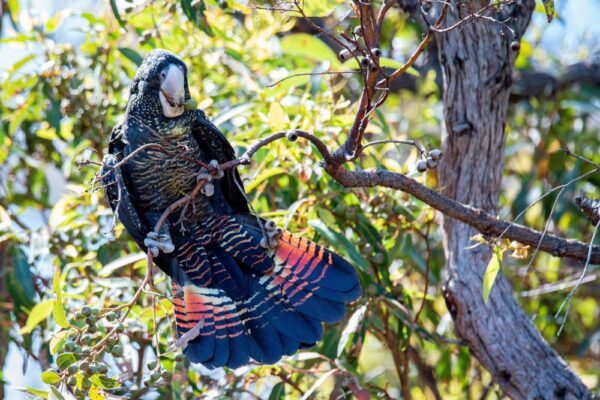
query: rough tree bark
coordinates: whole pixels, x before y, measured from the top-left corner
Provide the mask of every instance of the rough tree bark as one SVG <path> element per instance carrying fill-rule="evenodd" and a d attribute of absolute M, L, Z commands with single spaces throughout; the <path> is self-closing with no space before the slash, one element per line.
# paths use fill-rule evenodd
<path fill-rule="evenodd" d="M 495 213 L 502 175 L 504 137 L 513 63 L 516 55 L 509 45 L 515 38 L 500 24 L 483 19 L 478 19 L 450 31 L 436 34 L 440 63 L 443 73 L 444 130 L 443 135 L 444 158 L 439 168 L 440 186 L 445 194 L 451 198 Z M 543 339 L 515 300 L 509 282 L 499 273 L 487 305 L 482 299 L 482 278 L 492 253 L 486 246 L 470 247 L 473 243 L 470 238 L 478 233 L 475 229 L 454 219 L 445 217 L 443 224 L 444 248 L 447 260 L 444 293 L 447 305 L 454 318 L 456 333 L 467 342 L 473 354 L 489 372 L 507 395 L 515 399 L 591 399 L 589 391 L 559 356 Z M 509 23 L 519 37 L 528 25 L 534 5 L 534 0 L 520 0 L 491 13 L 494 18 L 504 21 L 507 16 L 512 18 Z M 449 26 L 486 6 L 490 2 L 478 0 L 457 5 L 455 0 L 444 25 Z M 440 13 L 441 5 L 435 5 L 430 14 Z"/>

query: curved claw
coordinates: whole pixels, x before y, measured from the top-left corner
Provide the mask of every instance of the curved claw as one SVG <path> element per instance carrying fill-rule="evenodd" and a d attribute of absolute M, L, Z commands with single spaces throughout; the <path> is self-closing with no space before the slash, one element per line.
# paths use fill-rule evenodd
<path fill-rule="evenodd" d="M 208 165 L 209 165 L 209 170 L 213 176 L 214 179 L 220 179 L 224 176 L 224 172 L 220 167 L 220 163 L 216 160 L 211 160 Z"/>
<path fill-rule="evenodd" d="M 205 181 L 208 183 L 212 181 L 213 180 L 213 176 L 205 170 L 203 169 L 196 177 L 196 181 L 204 180 Z"/>
<path fill-rule="evenodd" d="M 167 234 L 162 234 L 154 232 L 150 232 L 144 240 L 144 245 L 149 248 L 152 253 L 154 257 L 158 256 L 160 250 L 161 251 L 166 254 L 174 252 L 175 247 L 169 235 Z"/>
<path fill-rule="evenodd" d="M 158 256 L 160 252 L 158 248 L 153 246 L 148 246 L 148 248 L 150 251 L 153 257 L 157 257 Z"/>
<path fill-rule="evenodd" d="M 261 239 L 260 246 L 270 251 L 275 252 L 278 246 L 281 235 L 281 230 L 277 226 L 273 220 L 267 220 L 264 225 L 264 232 L 265 236 Z"/>

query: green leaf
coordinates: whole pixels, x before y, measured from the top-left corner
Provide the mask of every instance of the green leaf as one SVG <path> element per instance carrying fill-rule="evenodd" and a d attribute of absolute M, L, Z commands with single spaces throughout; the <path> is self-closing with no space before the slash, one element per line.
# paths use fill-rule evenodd
<path fill-rule="evenodd" d="M 284 37 L 281 42 L 281 47 L 284 54 L 301 57 L 320 62 L 323 61 L 330 61 L 332 68 L 339 68 L 341 64 L 337 56 L 329 46 L 315 36 L 302 33 L 294 34 Z"/>
<path fill-rule="evenodd" d="M 264 181 L 268 179 L 278 175 L 285 174 L 289 172 L 284 169 L 279 167 L 274 168 L 270 168 L 263 171 L 259 174 L 256 177 L 246 188 L 246 192 L 250 192 L 260 185 Z"/>
<path fill-rule="evenodd" d="M 54 355 L 58 354 L 63 349 L 66 342 L 67 341 L 68 333 L 65 329 L 53 335 L 50 341 L 49 346 L 50 352 L 53 356 Z"/>
<path fill-rule="evenodd" d="M 125 21 L 121 18 L 117 4 L 116 0 L 110 0 L 110 3 L 111 9 L 115 18 L 118 22 L 120 26 L 124 28 L 125 26 Z"/>
<path fill-rule="evenodd" d="M 285 385 L 283 382 L 279 382 L 275 386 L 274 385 L 268 398 L 268 400 L 284 400 L 285 398 Z"/>
<path fill-rule="evenodd" d="M 133 62 L 136 66 L 140 66 L 143 62 L 143 58 L 139 53 L 132 49 L 123 47 L 119 47 L 118 49 L 121 54 L 122 54 L 128 59 Z"/>
<path fill-rule="evenodd" d="M 552 22 L 555 13 L 554 0 L 542 0 L 547 18 L 548 22 L 548 23 Z"/>
<path fill-rule="evenodd" d="M 6 280 L 6 287 L 13 300 L 16 310 L 31 309 L 35 303 L 34 304 L 35 291 L 33 285 L 31 270 L 26 256 L 21 248 L 17 246 L 14 246 L 12 252 L 12 269 L 6 271 L 5 282 Z"/>
<path fill-rule="evenodd" d="M 181 5 L 185 15 L 186 15 L 191 22 L 208 35 L 212 37 L 214 33 L 209 25 L 205 14 L 206 6 L 203 0 L 181 0 Z"/>
<path fill-rule="evenodd" d="M 301 399 L 302 400 L 306 400 L 310 398 L 314 391 L 324 383 L 326 379 L 330 377 L 332 375 L 337 372 L 337 368 L 334 368 L 320 376 L 319 378 L 313 385 L 310 389 L 305 392 Z"/>
<path fill-rule="evenodd" d="M 483 284 L 482 293 L 485 304 L 488 302 L 490 293 L 497 275 L 497 274 L 501 267 L 502 257 L 502 251 L 499 247 L 495 247 L 494 252 L 489 262 L 484 275 L 483 280 Z"/>
<path fill-rule="evenodd" d="M 272 102 L 269 108 L 268 119 L 269 124 L 273 129 L 277 130 L 281 130 L 286 128 L 289 123 L 289 119 L 287 114 L 280 104 L 276 102 Z"/>
<path fill-rule="evenodd" d="M 61 287 L 60 283 L 61 273 L 57 267 L 54 274 L 53 283 L 53 290 L 56 297 L 53 307 L 53 316 L 56 323 L 63 328 L 71 327 L 66 317 L 62 300 Z"/>
<path fill-rule="evenodd" d="M 19 281 L 26 295 L 32 298 L 35 296 L 35 290 L 33 284 L 33 277 L 31 273 L 30 265 L 24 252 L 20 247 L 15 247 L 13 254 L 13 264 L 15 271 L 16 277 Z"/>
<path fill-rule="evenodd" d="M 367 260 L 349 240 L 342 234 L 331 229 L 322 222 L 318 220 L 313 220 L 308 222 L 313 228 L 327 239 L 331 243 L 334 248 L 341 248 L 345 250 L 351 261 L 363 271 L 367 270 L 369 264 Z"/>
<path fill-rule="evenodd" d="M 50 386 L 50 394 L 48 398 L 51 400 L 65 400 L 65 398 L 59 390 L 55 387 L 54 386 Z"/>
<path fill-rule="evenodd" d="M 54 300 L 52 299 L 47 299 L 35 305 L 30 312 L 25 325 L 20 331 L 21 334 L 28 334 L 32 332 L 40 323 L 48 318 L 52 312 L 53 308 Z"/>
<path fill-rule="evenodd" d="M 104 400 L 107 398 L 102 394 L 101 390 L 102 389 L 97 386 L 92 386 L 89 391 L 89 396 L 90 400 Z"/>
<path fill-rule="evenodd" d="M 46 22 L 46 33 L 49 33 L 55 31 L 61 23 L 63 15 L 62 13 L 56 13 L 56 14 L 49 18 Z"/>
<path fill-rule="evenodd" d="M 146 259 L 146 254 L 142 252 L 136 252 L 138 253 L 129 254 L 108 263 L 98 272 L 98 277 L 106 278 L 114 274 L 118 270 L 123 267 L 137 262 Z"/>
<path fill-rule="evenodd" d="M 35 389 L 30 387 L 26 387 L 25 390 L 27 393 L 31 394 L 40 398 L 47 399 L 48 397 L 48 392 L 44 390 Z"/>
<path fill-rule="evenodd" d="M 54 371 L 50 370 L 47 370 L 42 373 L 42 380 L 43 382 L 48 384 L 53 385 L 59 382 L 60 382 L 60 377 L 58 373 Z"/>
<path fill-rule="evenodd" d="M 117 380 L 110 378 L 107 377 L 103 375 L 95 374 L 96 375 L 92 375 L 89 379 L 97 386 L 104 389 L 111 389 L 116 388 L 120 386 L 120 384 Z"/>
<path fill-rule="evenodd" d="M 327 16 L 333 12 L 336 7 L 344 2 L 344 0 L 314 0 L 303 2 L 303 10 L 304 14 L 308 17 L 323 17 Z"/>
<path fill-rule="evenodd" d="M 367 308 L 366 304 L 358 308 L 352 315 L 342 333 L 338 344 L 337 353 L 338 358 L 342 354 L 351 335 L 357 331 L 359 324 L 363 321 Z"/>
<path fill-rule="evenodd" d="M 74 353 L 62 353 L 57 357 L 56 362 L 57 366 L 60 370 L 64 370 L 65 369 L 71 365 L 77 362 L 77 359 Z"/>
<path fill-rule="evenodd" d="M 8 70 L 9 74 L 9 78 L 11 76 L 22 67 L 28 63 L 36 58 L 36 55 L 32 54 L 29 54 L 13 64 Z M 5 82 L 9 81 L 9 79 L 6 79 Z"/>
<path fill-rule="evenodd" d="M 11 23 L 15 29 L 16 30 L 18 31 L 17 22 L 18 22 L 19 12 L 20 11 L 19 6 L 19 0 L 7 0 L 8 12 L 9 18 L 10 16 Z"/>

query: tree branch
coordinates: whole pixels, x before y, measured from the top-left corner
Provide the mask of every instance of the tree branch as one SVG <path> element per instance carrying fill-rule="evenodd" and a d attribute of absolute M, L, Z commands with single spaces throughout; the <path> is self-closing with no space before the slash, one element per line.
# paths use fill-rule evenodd
<path fill-rule="evenodd" d="M 502 221 L 485 211 L 461 203 L 451 199 L 433 190 L 402 174 L 379 169 L 375 170 L 349 171 L 339 166 L 328 166 L 326 171 L 337 181 L 347 187 L 370 187 L 381 186 L 401 190 L 428 204 L 433 208 L 448 216 L 470 225 L 485 235 L 498 236 L 505 232 L 503 236 L 521 243 L 535 247 L 539 244 L 539 249 L 558 257 L 570 257 L 585 261 L 588 255 L 589 248 L 588 244 L 573 239 L 564 239 L 552 234 L 543 235 L 537 231 L 519 224 Z M 593 246 L 590 261 L 594 263 L 600 263 L 600 246 Z"/>

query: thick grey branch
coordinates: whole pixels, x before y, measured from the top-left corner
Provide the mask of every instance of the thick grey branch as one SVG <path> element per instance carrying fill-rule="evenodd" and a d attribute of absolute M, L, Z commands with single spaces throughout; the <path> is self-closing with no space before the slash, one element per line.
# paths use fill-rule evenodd
<path fill-rule="evenodd" d="M 558 257 L 570 257 L 585 261 L 589 250 L 588 244 L 573 239 L 564 239 L 552 234 L 546 234 L 543 238 L 541 233 L 525 226 L 500 220 L 487 212 L 451 199 L 437 192 L 402 174 L 383 170 L 348 171 L 342 167 L 328 168 L 329 174 L 340 183 L 347 187 L 368 187 L 381 186 L 401 190 L 428 204 L 445 215 L 470 225 L 485 235 L 492 236 L 499 236 L 506 230 L 503 236 L 512 240 L 534 247 L 540 243 L 539 249 Z M 594 246 L 591 258 L 591 263 L 600 263 L 600 246 Z"/>

